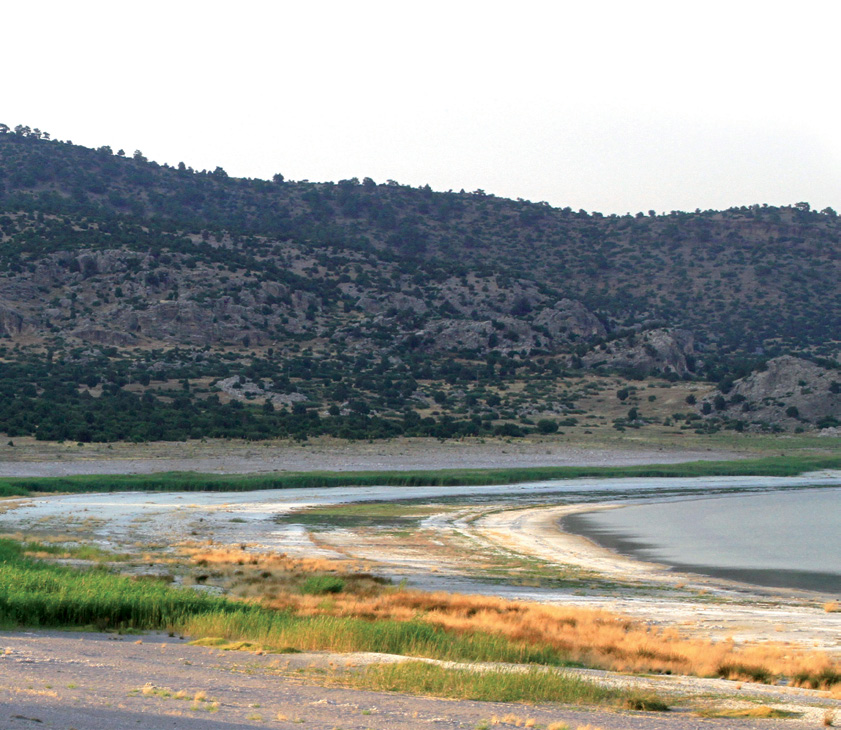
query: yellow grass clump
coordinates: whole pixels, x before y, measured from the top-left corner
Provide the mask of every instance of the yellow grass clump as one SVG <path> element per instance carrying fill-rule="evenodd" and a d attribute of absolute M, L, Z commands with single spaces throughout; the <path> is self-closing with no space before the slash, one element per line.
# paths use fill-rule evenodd
<path fill-rule="evenodd" d="M 203 566 L 212 566 L 221 568 L 246 565 L 255 566 L 261 569 L 273 569 L 278 571 L 303 573 L 346 572 L 363 569 L 357 561 L 345 560 L 333 560 L 321 558 L 292 558 L 283 553 L 250 552 L 248 544 L 242 544 L 239 548 L 213 547 L 212 543 L 186 543 L 180 546 L 179 552 L 193 563 Z"/>

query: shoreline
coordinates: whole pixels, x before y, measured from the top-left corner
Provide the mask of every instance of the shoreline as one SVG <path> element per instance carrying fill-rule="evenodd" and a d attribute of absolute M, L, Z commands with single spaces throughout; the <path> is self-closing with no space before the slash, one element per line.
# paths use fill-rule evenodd
<path fill-rule="evenodd" d="M 702 572 L 684 564 L 655 561 L 603 544 L 586 530 L 567 529 L 566 520 L 575 516 L 616 509 L 638 504 L 655 504 L 668 501 L 692 500 L 706 497 L 701 494 L 667 498 L 651 494 L 618 502 L 611 497 L 608 501 L 594 501 L 560 506 L 507 510 L 481 517 L 474 525 L 479 533 L 488 540 L 513 550 L 556 563 L 562 562 L 600 573 L 607 579 L 694 588 L 705 591 L 714 590 L 729 594 L 750 594 L 759 597 L 774 597 L 823 601 L 837 598 L 836 591 L 756 583 L 736 579 L 720 573 Z M 784 490 L 772 488 L 762 493 Z"/>
<path fill-rule="evenodd" d="M 611 508 L 618 499 L 635 495 L 659 498 L 667 495 L 652 493 L 662 483 L 702 490 L 711 485 L 753 489 L 769 484 L 814 483 L 812 477 L 784 477 L 660 479 L 568 480 L 565 491 L 556 483 L 462 487 L 356 487 L 225 493 L 219 492 L 112 493 L 45 495 L 20 500 L 0 515 L 0 524 L 7 530 L 62 535 L 67 539 L 89 542 L 115 550 L 163 550 L 184 540 L 211 540 L 218 545 L 248 545 L 249 550 L 282 552 L 292 556 L 354 560 L 366 570 L 425 590 L 488 595 L 606 610 L 635 617 L 653 625 L 673 627 L 688 633 L 737 642 L 790 642 L 823 650 L 834 656 L 841 654 L 841 613 L 824 613 L 819 596 L 801 591 L 763 588 L 695 575 L 684 575 L 661 565 L 623 558 L 578 536 L 561 532 L 556 521 L 567 512 Z M 467 509 L 446 509 L 423 520 L 412 536 L 382 534 L 375 530 L 334 529 L 326 532 L 310 531 L 303 525 L 275 523 L 273 516 L 312 506 L 414 499 L 435 503 L 456 497 Z M 594 586 L 585 577 L 576 584 L 546 588 L 518 582 L 499 585 L 480 572 L 470 557 L 471 551 L 538 559 L 551 574 L 555 565 L 561 574 L 576 566 L 601 575 Z M 841 484 L 841 473 L 822 473 L 823 481 Z M 557 506 L 557 500 L 572 498 L 578 502 Z M 533 505 L 525 508 L 523 497 Z"/>
<path fill-rule="evenodd" d="M 724 565 L 690 563 L 678 560 L 655 560 L 646 556 L 644 552 L 657 545 L 646 543 L 646 536 L 636 533 L 615 531 L 588 523 L 586 515 L 598 511 L 589 509 L 571 512 L 558 519 L 557 526 L 561 532 L 582 538 L 598 550 L 605 550 L 612 554 L 647 565 L 656 565 L 683 576 L 695 575 L 719 581 L 747 586 L 753 590 L 774 591 L 791 590 L 819 596 L 837 598 L 841 593 L 841 575 L 816 571 L 808 571 L 791 568 L 772 569 L 756 567 L 743 568 Z M 655 497 L 632 500 L 612 507 L 617 509 L 635 505 L 649 505 L 700 500 L 736 498 L 740 499 L 788 490 L 773 490 L 752 495 L 694 495 L 663 500 Z"/>

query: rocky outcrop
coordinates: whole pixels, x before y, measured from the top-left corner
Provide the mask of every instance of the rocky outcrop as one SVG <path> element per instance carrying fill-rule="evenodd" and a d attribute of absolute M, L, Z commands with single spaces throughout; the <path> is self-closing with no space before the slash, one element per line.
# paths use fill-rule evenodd
<path fill-rule="evenodd" d="M 606 336 L 606 330 L 602 322 L 588 309 L 579 301 L 568 299 L 562 299 L 551 308 L 546 308 L 539 312 L 533 321 L 534 325 L 545 329 L 553 340 L 560 339 L 572 340 L 581 338 L 586 340 Z"/>
<path fill-rule="evenodd" d="M 73 331 L 71 334 L 75 337 L 89 343 L 93 344 L 109 346 L 127 346 L 139 344 L 137 336 L 130 332 L 120 331 L 99 327 L 84 327 Z"/>
<path fill-rule="evenodd" d="M 407 310 L 419 315 L 425 315 L 430 307 L 420 298 L 397 292 L 393 292 L 378 296 L 362 296 L 357 302 L 357 307 L 367 314 L 380 314 L 392 311 L 403 311 Z"/>
<path fill-rule="evenodd" d="M 692 371 L 692 360 L 694 356 L 694 338 L 691 332 L 685 330 L 655 329 L 629 335 L 625 338 L 602 344 L 582 357 L 583 364 L 588 367 L 605 367 L 610 369 L 629 370 L 640 374 L 687 375 Z"/>
<path fill-rule="evenodd" d="M 156 340 L 166 340 L 199 345 L 213 344 L 217 339 L 211 310 L 194 302 L 171 301 L 158 303 L 144 310 L 127 311 L 122 314 L 120 321 L 127 331 Z"/>
<path fill-rule="evenodd" d="M 431 351 L 476 350 L 482 352 L 498 349 L 529 349 L 536 345 L 536 333 L 528 323 L 512 318 L 501 318 L 497 320 L 476 321 L 468 320 L 436 320 L 423 330 L 414 333 L 414 337 L 421 338 Z"/>
<path fill-rule="evenodd" d="M 214 386 L 235 400 L 246 401 L 259 400 L 263 402 L 270 402 L 277 407 L 281 407 L 307 401 L 307 397 L 297 392 L 287 393 L 278 393 L 273 390 L 270 382 L 263 381 L 259 383 L 237 375 L 217 381 Z"/>
<path fill-rule="evenodd" d="M 24 317 L 16 310 L 0 301 L 0 336 L 15 336 L 20 334 L 26 329 L 26 323 Z"/>
<path fill-rule="evenodd" d="M 263 333 L 253 330 L 248 323 L 249 310 L 245 307 L 233 304 L 224 298 L 208 306 L 192 301 L 170 301 L 157 303 L 144 310 L 126 310 L 117 315 L 117 321 L 127 332 L 150 339 L 200 346 L 227 343 L 241 343 L 246 337 L 251 345 L 259 345 L 265 337 Z"/>
<path fill-rule="evenodd" d="M 727 392 L 714 391 L 698 406 L 706 416 L 741 420 L 756 425 L 775 424 L 788 429 L 825 424 L 832 425 L 832 418 L 841 421 L 841 371 L 824 367 L 807 360 L 791 356 L 782 356 L 768 361 L 764 367 L 735 382 Z"/>

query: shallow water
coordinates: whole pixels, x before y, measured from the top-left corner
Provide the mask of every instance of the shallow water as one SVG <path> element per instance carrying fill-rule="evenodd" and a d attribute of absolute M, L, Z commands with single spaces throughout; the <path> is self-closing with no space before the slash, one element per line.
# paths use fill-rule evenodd
<path fill-rule="evenodd" d="M 710 497 L 696 497 L 665 502 L 651 502 L 596 512 L 569 516 L 562 521 L 566 530 L 586 536 L 604 546 L 638 559 L 665 564 L 684 570 L 765 586 L 797 588 L 841 595 L 841 488 L 824 488 Z"/>

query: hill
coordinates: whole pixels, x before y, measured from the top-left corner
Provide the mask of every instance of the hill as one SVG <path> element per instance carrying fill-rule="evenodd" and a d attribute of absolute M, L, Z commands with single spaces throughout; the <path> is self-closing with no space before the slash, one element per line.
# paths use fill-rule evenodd
<path fill-rule="evenodd" d="M 138 150 L 133 156 L 48 139 L 38 130 L 0 126 L 0 333 L 6 343 L 0 375 L 0 427 L 10 435 L 33 434 L 46 439 L 100 440 L 327 434 L 374 438 L 399 433 L 445 436 L 490 433 L 516 435 L 538 427 L 548 432 L 583 415 L 580 403 L 598 390 L 622 390 L 622 378 L 660 377 L 660 382 L 730 383 L 771 358 L 790 354 L 836 364 L 841 289 L 838 285 L 841 223 L 833 210 L 812 211 L 807 204 L 624 216 L 589 213 L 473 192 L 440 192 L 365 179 L 325 183 L 236 179 L 221 169 L 201 171 L 149 162 Z M 718 428 L 721 420 L 692 418 L 692 427 Z"/>

